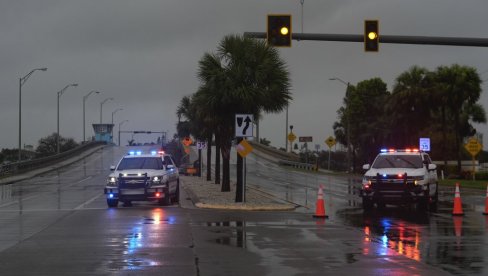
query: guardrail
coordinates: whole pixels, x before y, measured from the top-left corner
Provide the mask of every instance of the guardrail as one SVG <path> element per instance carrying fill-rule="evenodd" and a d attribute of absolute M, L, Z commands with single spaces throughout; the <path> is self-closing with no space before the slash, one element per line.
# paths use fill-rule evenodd
<path fill-rule="evenodd" d="M 265 153 L 280 159 L 296 162 L 299 161 L 299 157 L 295 154 L 289 153 L 263 145 L 254 141 L 248 141 L 253 147 Z"/>
<path fill-rule="evenodd" d="M 89 142 L 84 144 L 70 150 L 52 156 L 41 158 L 24 161 L 11 163 L 4 165 L 0 166 L 0 177 L 22 173 L 31 170 L 40 168 L 45 167 L 50 165 L 64 160 L 76 154 L 97 146 L 107 144 L 104 142 Z"/>
<path fill-rule="evenodd" d="M 280 165 L 290 166 L 295 168 L 309 170 L 313 171 L 317 171 L 317 167 L 313 164 L 304 163 L 296 162 L 285 160 L 279 160 L 278 163 Z"/>

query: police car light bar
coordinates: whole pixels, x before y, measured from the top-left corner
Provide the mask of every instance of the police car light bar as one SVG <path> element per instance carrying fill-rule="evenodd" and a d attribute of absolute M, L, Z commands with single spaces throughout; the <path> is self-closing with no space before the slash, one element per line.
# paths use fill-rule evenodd
<path fill-rule="evenodd" d="M 419 149 L 412 149 L 406 148 L 408 149 L 402 149 L 398 150 L 392 149 L 381 149 L 380 151 L 381 153 L 394 152 L 419 152 Z"/>

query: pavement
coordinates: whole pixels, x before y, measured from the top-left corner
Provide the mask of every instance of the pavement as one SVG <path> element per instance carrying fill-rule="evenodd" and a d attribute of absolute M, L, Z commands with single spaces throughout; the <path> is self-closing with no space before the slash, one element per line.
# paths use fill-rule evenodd
<path fill-rule="evenodd" d="M 69 165 L 73 163 L 83 159 L 101 149 L 106 145 L 102 145 L 90 149 L 83 152 L 77 155 L 67 159 L 61 162 L 54 164 L 41 168 L 28 171 L 18 175 L 14 175 L 6 177 L 0 179 L 0 185 L 9 184 L 29 179 L 34 177 L 51 171 L 56 170 Z"/>
<path fill-rule="evenodd" d="M 190 176 L 186 176 L 180 175 L 180 184 L 182 187 L 180 198 L 188 198 L 191 204 L 182 204 L 183 208 L 221 209 L 228 210 L 259 211 L 286 211 L 293 210 L 298 206 L 277 198 L 272 195 L 258 189 L 247 187 L 245 202 L 235 202 L 236 187 L 234 182 L 231 181 L 231 192 L 221 192 L 221 184 L 216 184 L 212 181 L 206 181 L 204 177 Z M 9 184 L 29 179 L 48 172 L 62 168 L 80 160 L 100 150 L 106 146 L 100 146 L 88 150 L 56 164 L 51 165 L 23 173 L 24 174 L 10 176 L 0 179 L 0 185 Z M 277 161 L 277 159 L 267 154 L 255 151 L 254 153 L 261 157 L 266 158 L 272 161 Z"/>

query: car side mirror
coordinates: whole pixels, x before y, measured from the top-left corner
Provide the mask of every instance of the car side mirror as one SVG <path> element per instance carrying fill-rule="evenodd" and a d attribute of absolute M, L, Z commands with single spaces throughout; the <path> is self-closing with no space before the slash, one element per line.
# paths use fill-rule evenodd
<path fill-rule="evenodd" d="M 167 170 L 172 170 L 176 167 L 173 165 L 168 165 L 166 166 Z"/>
<path fill-rule="evenodd" d="M 436 170 L 436 166 L 437 168 L 436 164 L 428 164 L 428 170 L 431 171 Z"/>
<path fill-rule="evenodd" d="M 370 169 L 370 165 L 368 164 L 364 164 L 362 168 L 364 169 L 362 170 L 369 170 Z"/>
<path fill-rule="evenodd" d="M 110 165 L 110 170 L 113 171 L 115 171 L 115 167 L 113 164 L 111 167 Z"/>

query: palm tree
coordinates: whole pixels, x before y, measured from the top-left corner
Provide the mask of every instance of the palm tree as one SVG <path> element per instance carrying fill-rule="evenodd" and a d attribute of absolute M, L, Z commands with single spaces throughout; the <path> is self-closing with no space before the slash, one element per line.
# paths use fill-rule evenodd
<path fill-rule="evenodd" d="M 458 163 L 458 171 L 461 171 L 461 139 L 465 137 L 462 130 L 463 126 L 470 123 L 467 120 L 472 119 L 475 123 L 477 119 L 480 122 L 485 122 L 486 118 L 479 117 L 481 105 L 476 107 L 476 103 L 479 99 L 481 94 L 481 80 L 475 68 L 455 64 L 449 67 L 445 66 L 438 67 L 435 73 L 436 89 L 441 106 L 443 123 L 443 132 L 446 137 L 446 118 L 450 119 L 455 137 L 455 146 Z M 471 112 L 476 112 L 471 114 Z"/>
<path fill-rule="evenodd" d="M 223 176 L 222 191 L 230 191 L 229 166 L 231 142 L 234 135 L 234 126 L 235 114 L 253 114 L 256 119 L 261 112 L 279 112 L 283 110 L 291 99 L 289 89 L 290 85 L 289 74 L 284 63 L 280 58 L 277 50 L 268 46 L 262 41 L 236 35 L 228 35 L 222 39 L 215 54 L 205 54 L 200 62 L 199 75 L 205 89 L 202 89 L 202 93 L 209 108 L 218 114 L 218 126 L 215 132 L 219 136 L 223 161 Z M 237 181 L 236 200 L 240 201 L 242 193 L 239 176 L 242 172 L 242 159 L 238 155 Z"/>

